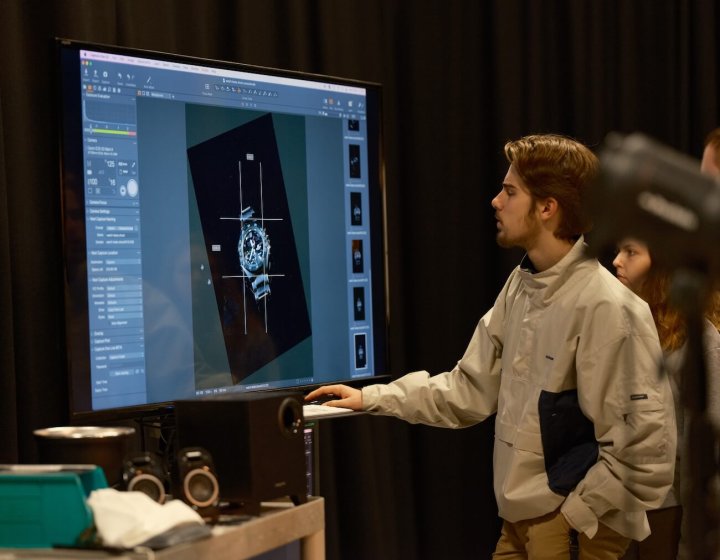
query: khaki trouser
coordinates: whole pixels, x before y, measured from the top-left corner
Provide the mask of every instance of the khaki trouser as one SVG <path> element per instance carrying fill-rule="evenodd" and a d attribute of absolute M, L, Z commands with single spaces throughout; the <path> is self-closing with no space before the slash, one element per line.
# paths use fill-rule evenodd
<path fill-rule="evenodd" d="M 631 540 L 600 523 L 597 532 L 593 539 L 574 531 L 560 511 L 557 510 L 541 517 L 514 523 L 504 521 L 501 535 L 493 555 L 493 560 L 614 560 L 621 558 Z"/>

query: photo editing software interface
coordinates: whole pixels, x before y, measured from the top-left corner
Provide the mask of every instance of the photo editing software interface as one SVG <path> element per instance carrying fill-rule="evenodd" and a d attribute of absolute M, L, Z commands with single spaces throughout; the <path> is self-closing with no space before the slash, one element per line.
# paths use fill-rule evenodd
<path fill-rule="evenodd" d="M 302 387 L 328 382 L 357 380 L 384 373 L 384 308 L 384 278 L 379 185 L 379 116 L 379 94 L 363 83 L 296 75 L 139 51 L 61 44 L 63 216 L 69 355 L 73 414 L 123 408 L 226 393 Z"/>

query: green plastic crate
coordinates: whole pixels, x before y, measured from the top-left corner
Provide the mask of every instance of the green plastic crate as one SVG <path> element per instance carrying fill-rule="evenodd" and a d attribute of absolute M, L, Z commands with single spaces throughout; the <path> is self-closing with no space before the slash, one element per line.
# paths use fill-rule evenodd
<path fill-rule="evenodd" d="M 49 547 L 56 545 L 74 545 L 82 532 L 93 525 L 92 513 L 86 502 L 86 498 L 93 489 L 107 487 L 107 483 L 102 469 L 96 468 L 87 470 L 33 473 L 25 472 L 0 471 L 0 547 L 18 548 Z"/>

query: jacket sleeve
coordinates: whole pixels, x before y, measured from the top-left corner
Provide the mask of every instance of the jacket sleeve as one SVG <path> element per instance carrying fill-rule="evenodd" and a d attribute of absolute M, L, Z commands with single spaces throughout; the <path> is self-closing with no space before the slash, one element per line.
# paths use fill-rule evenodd
<path fill-rule="evenodd" d="M 596 346 L 598 338 L 585 343 L 585 348 L 577 354 L 578 393 L 580 405 L 584 413 L 593 423 L 599 447 L 599 458 L 563 504 L 562 511 L 573 527 L 591 537 L 596 533 L 599 521 L 623 533 L 621 525 L 633 516 L 645 524 L 644 537 L 649 533 L 644 511 L 662 505 L 673 480 L 677 434 L 672 396 L 668 379 L 660 374 L 659 367 L 661 352 L 652 320 L 641 313 L 636 325 L 629 325 L 633 320 L 633 315 L 626 315 L 621 320 L 604 314 L 601 310 L 596 317 L 613 337 Z"/>
<path fill-rule="evenodd" d="M 500 359 L 502 348 L 500 330 L 496 325 L 498 318 L 493 319 L 492 309 L 479 322 L 464 355 L 453 370 L 433 376 L 424 371 L 410 373 L 387 385 L 371 385 L 362 389 L 363 409 L 376 414 L 395 416 L 410 422 L 453 428 L 469 426 L 478 423 L 496 412 L 500 380 Z"/>

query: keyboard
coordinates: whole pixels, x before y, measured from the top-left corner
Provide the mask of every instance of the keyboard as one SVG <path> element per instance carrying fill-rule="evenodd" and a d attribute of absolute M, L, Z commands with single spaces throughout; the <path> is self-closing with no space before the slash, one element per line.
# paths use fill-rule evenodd
<path fill-rule="evenodd" d="M 355 412 L 352 409 L 340 407 L 332 407 L 319 404 L 304 404 L 303 409 L 304 419 L 343 415 Z"/>

